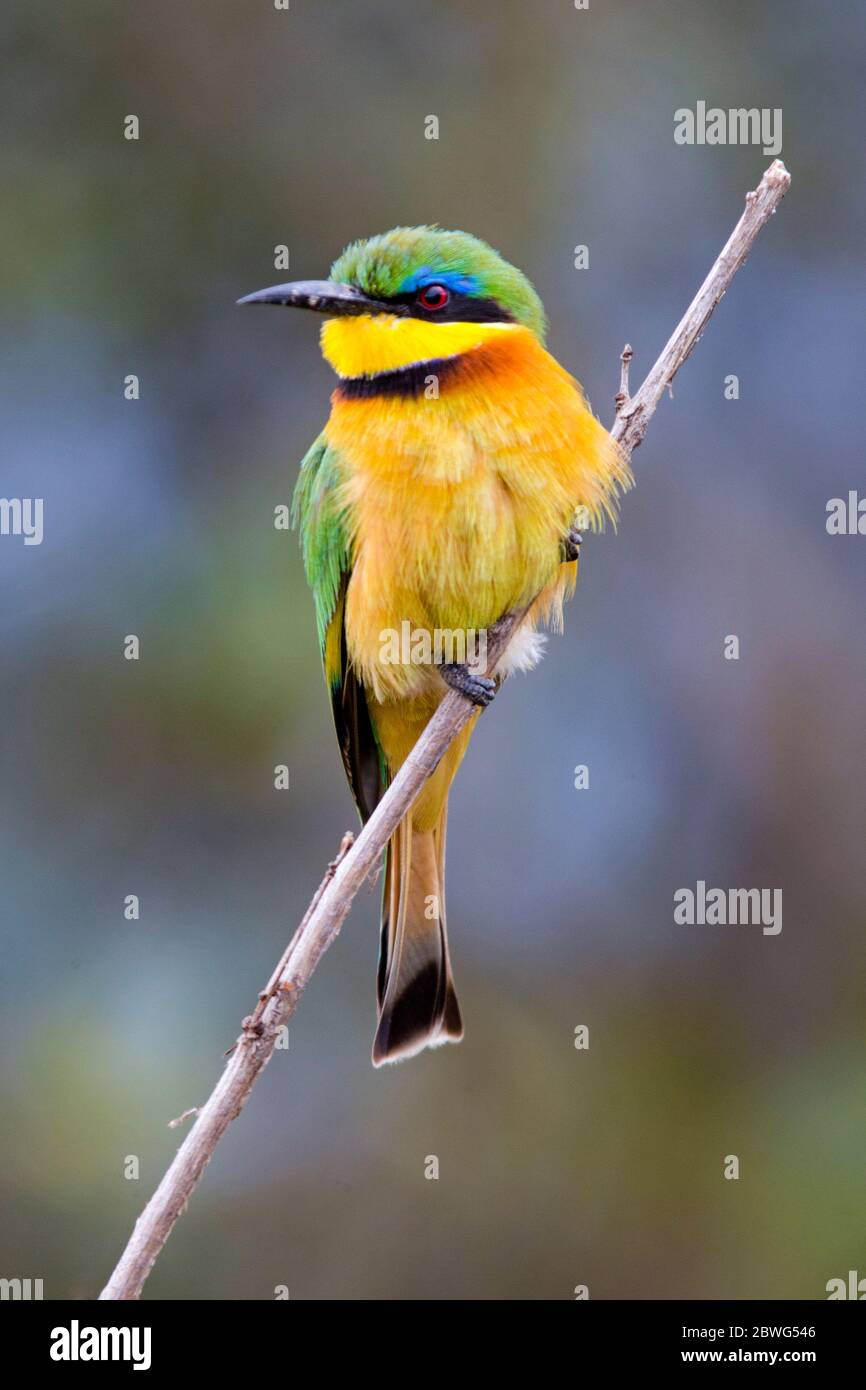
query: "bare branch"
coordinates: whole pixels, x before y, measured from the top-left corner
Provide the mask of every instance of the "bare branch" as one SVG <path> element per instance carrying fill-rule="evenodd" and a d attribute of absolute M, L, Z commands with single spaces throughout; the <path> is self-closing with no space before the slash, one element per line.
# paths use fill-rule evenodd
<path fill-rule="evenodd" d="M 356 840 L 347 833 L 303 919 L 251 1015 L 244 1020 L 241 1033 L 220 1078 L 135 1227 L 123 1255 L 100 1296 L 103 1300 L 137 1300 L 154 1262 L 192 1194 L 223 1133 L 245 1105 L 255 1081 L 271 1057 L 281 1028 L 286 1024 L 319 961 L 336 937 L 354 898 L 368 876 L 379 866 L 384 847 L 454 738 L 473 716 L 474 706 L 457 691 L 448 692 L 418 742 Z M 628 455 L 640 444 L 661 397 L 690 354 L 762 227 L 775 211 L 790 184 L 790 175 L 778 159 L 767 169 L 757 189 L 747 195 L 745 211 L 695 297 L 640 389 L 628 397 L 628 367 L 633 352 L 624 348 L 616 417 L 611 433 Z M 526 610 L 509 614 L 494 629 L 488 642 L 487 669 L 492 671 Z"/>
<path fill-rule="evenodd" d="M 765 172 L 757 189 L 747 194 L 745 210 L 707 276 L 641 387 L 622 407 L 611 432 L 629 453 L 641 444 L 650 420 L 663 394 L 700 339 L 715 308 L 726 292 L 736 273 L 744 263 L 759 232 L 774 213 L 791 184 L 790 175 L 781 160 L 775 160 Z"/>

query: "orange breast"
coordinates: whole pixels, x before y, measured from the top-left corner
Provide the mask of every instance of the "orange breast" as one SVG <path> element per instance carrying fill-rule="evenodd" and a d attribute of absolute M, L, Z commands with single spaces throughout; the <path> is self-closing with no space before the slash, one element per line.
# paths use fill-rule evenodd
<path fill-rule="evenodd" d="M 561 577 L 560 542 L 580 506 L 586 508 L 593 522 L 612 512 L 617 488 L 627 481 L 627 471 L 609 435 L 592 415 L 579 387 L 527 329 L 514 325 L 479 347 L 463 353 L 438 393 L 342 401 L 336 392 L 326 434 L 346 468 L 345 498 L 355 552 L 346 605 L 346 636 L 351 659 L 379 698 L 400 698 L 442 686 L 437 676 L 421 666 L 382 661 L 384 634 L 409 627 L 433 632 L 485 628 L 516 604 L 527 601 Z"/>

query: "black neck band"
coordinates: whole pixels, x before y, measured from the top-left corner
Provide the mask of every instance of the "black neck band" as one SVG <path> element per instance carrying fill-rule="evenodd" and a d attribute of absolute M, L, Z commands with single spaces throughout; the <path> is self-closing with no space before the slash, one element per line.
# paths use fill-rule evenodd
<path fill-rule="evenodd" d="M 461 355 L 415 363 L 402 368 L 369 376 L 341 378 L 335 395 L 342 400 L 365 399 L 380 397 L 417 397 L 423 394 L 432 383 L 431 378 L 435 378 L 438 391 L 446 381 L 461 369 Z"/>

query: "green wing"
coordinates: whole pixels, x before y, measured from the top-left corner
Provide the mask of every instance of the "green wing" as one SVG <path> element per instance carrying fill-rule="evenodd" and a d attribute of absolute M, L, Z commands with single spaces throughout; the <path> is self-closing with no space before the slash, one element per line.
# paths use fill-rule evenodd
<path fill-rule="evenodd" d="M 387 785 L 386 769 L 370 718 L 366 694 L 347 657 L 344 621 L 346 590 L 352 570 L 347 518 L 340 494 L 343 472 L 338 454 L 328 444 L 323 434 L 318 438 L 302 461 L 293 504 L 293 523 L 299 526 L 305 571 L 313 594 L 319 641 L 339 745 L 349 783 L 363 822 L 372 814 Z"/>

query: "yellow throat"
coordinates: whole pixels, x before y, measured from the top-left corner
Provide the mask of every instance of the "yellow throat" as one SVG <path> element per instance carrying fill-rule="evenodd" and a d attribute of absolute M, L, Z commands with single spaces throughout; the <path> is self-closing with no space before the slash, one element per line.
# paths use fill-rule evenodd
<path fill-rule="evenodd" d="M 423 362 L 453 357 L 501 339 L 503 334 L 526 333 L 518 325 L 499 322 L 461 322 L 429 323 L 418 318 L 380 314 L 327 319 L 321 329 L 321 346 L 324 357 L 340 377 L 370 376 Z"/>

